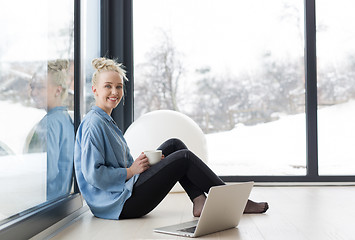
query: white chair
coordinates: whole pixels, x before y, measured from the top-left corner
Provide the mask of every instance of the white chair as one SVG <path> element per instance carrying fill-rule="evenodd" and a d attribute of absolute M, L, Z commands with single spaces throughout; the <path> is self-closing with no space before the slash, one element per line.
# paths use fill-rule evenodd
<path fill-rule="evenodd" d="M 182 113 L 170 110 L 157 110 L 143 115 L 133 122 L 127 130 L 124 135 L 133 157 L 135 160 L 140 154 L 140 153 L 146 150 L 152 150 L 156 148 L 165 141 L 171 138 L 177 138 L 183 141 L 189 149 L 193 152 L 206 163 L 208 159 L 206 139 L 200 127 L 190 118 Z M 184 191 L 180 185 L 176 185 L 172 190 L 174 192 Z"/>

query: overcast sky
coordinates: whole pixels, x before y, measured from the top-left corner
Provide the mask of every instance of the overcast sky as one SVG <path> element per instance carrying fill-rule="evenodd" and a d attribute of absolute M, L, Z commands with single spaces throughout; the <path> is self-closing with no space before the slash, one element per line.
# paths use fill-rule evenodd
<path fill-rule="evenodd" d="M 165 30 L 170 34 L 177 48 L 186 55 L 187 65 L 209 65 L 222 71 L 239 69 L 252 69 L 257 66 L 261 56 L 267 52 L 281 59 L 287 59 L 291 57 L 302 57 L 304 49 L 303 40 L 304 23 L 303 6 L 303 0 L 294 1 L 276 0 L 267 1 L 263 0 L 244 1 L 228 0 L 219 1 L 211 0 L 134 0 L 134 24 L 135 56 L 136 63 L 144 59 L 144 53 L 159 40 L 159 30 Z M 323 59 L 337 60 L 350 52 L 355 52 L 355 22 L 353 18 L 353 11 L 355 7 L 355 1 L 351 0 L 323 0 L 317 2 L 317 21 L 325 27 L 318 34 L 318 56 Z M 285 8 L 285 3 L 290 5 L 294 8 Z"/>
<path fill-rule="evenodd" d="M 12 0 L 10 1 L 0 0 L 0 27 L 1 31 L 0 46 L 0 61 L 22 61 L 45 60 L 49 58 L 55 58 L 60 57 L 60 53 L 66 44 L 59 41 L 54 42 L 52 39 L 59 34 L 58 29 L 68 29 L 72 19 L 73 7 L 70 5 L 74 2 L 70 0 L 51 1 L 45 0 Z"/>
<path fill-rule="evenodd" d="M 303 55 L 302 33 L 303 29 L 303 0 L 294 1 L 278 0 L 259 0 L 247 1 L 225 0 L 220 1 L 206 0 L 134 0 L 134 50 L 137 63 L 144 59 L 144 55 L 159 39 L 159 31 L 164 30 L 170 34 L 176 46 L 186 57 L 186 63 L 197 67 L 201 65 L 210 65 L 222 70 L 239 68 L 244 69 L 253 67 L 263 53 L 271 51 L 274 56 L 284 58 Z M 0 0 L 0 26 L 2 30 L 0 41 L 0 61 L 22 60 L 27 61 L 58 57 L 58 53 L 63 46 L 61 41 L 54 42 L 50 38 L 58 34 L 58 29 L 68 28 L 72 18 L 73 0 L 50 1 L 44 0 L 14 0 L 8 1 Z M 353 11 L 355 7 L 355 0 L 324 0 L 316 2 L 317 8 L 317 23 L 324 27 L 318 33 L 318 57 L 335 60 L 347 53 L 355 51 L 355 22 L 353 18 Z M 302 11 L 298 13 L 284 8 L 285 1 Z M 283 20 L 283 14 L 291 16 Z M 300 19 L 299 25 L 295 17 Z"/>

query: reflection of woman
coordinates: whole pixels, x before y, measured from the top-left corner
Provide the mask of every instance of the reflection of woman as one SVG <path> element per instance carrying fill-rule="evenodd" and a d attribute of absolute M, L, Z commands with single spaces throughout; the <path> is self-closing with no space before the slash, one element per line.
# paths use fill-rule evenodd
<path fill-rule="evenodd" d="M 150 212 L 159 204 L 174 185 L 179 181 L 193 202 L 193 215 L 199 217 L 206 198 L 205 194 L 213 186 L 226 184 L 211 171 L 199 158 L 186 148 L 185 144 L 177 139 L 170 139 L 159 147 L 165 156 L 163 160 L 153 166 L 149 166 L 148 158 L 142 153 L 135 161 L 132 157 L 122 133 L 110 115 L 112 111 L 119 103 L 123 96 L 125 73 L 117 63 L 108 59 L 100 58 L 93 60 L 93 64 L 96 69 L 92 79 L 92 88 L 95 98 L 96 104 L 83 120 L 78 130 L 75 146 L 74 164 L 79 187 L 82 194 L 94 215 L 101 218 L 118 219 L 140 217 Z M 245 209 L 247 213 L 258 213 L 265 212 L 268 208 L 268 203 L 256 203 L 249 200 Z"/>
<path fill-rule="evenodd" d="M 47 200 L 55 198 L 61 195 L 69 193 L 72 183 L 73 154 L 74 142 L 74 128 L 72 120 L 69 115 L 67 109 L 62 103 L 67 95 L 67 85 L 66 87 L 67 76 L 66 71 L 68 67 L 68 61 L 62 60 L 58 60 L 48 62 L 47 71 L 43 73 L 37 73 L 33 78 L 31 84 L 31 96 L 38 107 L 46 109 L 47 113 L 37 126 L 29 146 L 29 152 L 47 152 Z"/>

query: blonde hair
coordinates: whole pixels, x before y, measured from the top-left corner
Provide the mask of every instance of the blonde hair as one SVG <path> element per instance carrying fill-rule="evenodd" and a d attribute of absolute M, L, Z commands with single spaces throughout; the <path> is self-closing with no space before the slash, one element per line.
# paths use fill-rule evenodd
<path fill-rule="evenodd" d="M 62 59 L 58 59 L 56 60 L 48 61 L 47 68 L 47 74 L 52 76 L 51 79 L 52 83 L 58 86 L 62 86 L 61 99 L 63 100 L 67 97 L 68 93 L 67 80 L 67 72 L 69 65 L 69 61 L 67 60 Z"/>
<path fill-rule="evenodd" d="M 115 60 L 102 57 L 103 58 L 96 58 L 92 60 L 92 65 L 96 71 L 93 73 L 92 80 L 92 85 L 96 87 L 98 76 L 101 72 L 109 71 L 113 71 L 119 73 L 119 74 L 123 79 L 124 80 L 128 81 L 127 77 L 126 76 L 126 72 L 123 68 L 123 66 L 121 63 L 117 63 Z"/>

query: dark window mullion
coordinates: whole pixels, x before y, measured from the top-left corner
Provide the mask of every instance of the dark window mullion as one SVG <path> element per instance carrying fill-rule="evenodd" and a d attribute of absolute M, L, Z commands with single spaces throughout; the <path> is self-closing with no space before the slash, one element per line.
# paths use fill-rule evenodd
<path fill-rule="evenodd" d="M 81 5 L 80 0 L 75 0 L 74 3 L 74 129 L 76 134 L 78 128 L 81 122 L 81 115 L 82 117 L 81 108 L 82 95 L 81 80 L 81 74 L 80 76 L 81 70 L 81 29 Z M 79 189 L 77 183 L 75 175 L 75 169 L 73 169 L 73 174 L 74 182 L 73 180 L 74 188 L 74 192 L 79 194 Z"/>
<path fill-rule="evenodd" d="M 116 109 L 114 109 L 111 115 L 123 132 L 129 127 L 133 120 L 133 47 L 132 4 L 132 0 L 101 0 L 101 24 L 100 22 L 101 30 L 101 56 L 116 59 L 126 67 L 128 81 L 125 86 L 125 95 L 123 100 Z"/>
<path fill-rule="evenodd" d="M 317 59 L 316 54 L 316 17 L 315 0 L 305 0 L 305 78 L 306 100 L 306 128 L 307 160 L 307 177 L 314 177 L 318 176 L 318 156 L 317 115 L 317 74 L 316 63 Z"/>
<path fill-rule="evenodd" d="M 81 69 L 81 44 L 80 46 L 81 38 L 81 27 L 80 23 L 81 13 L 80 0 L 75 0 L 74 3 L 74 80 L 74 124 L 75 134 L 79 126 L 81 121 L 81 95 L 82 97 L 81 91 L 82 93 L 81 84 L 81 75 L 80 77 Z"/>

